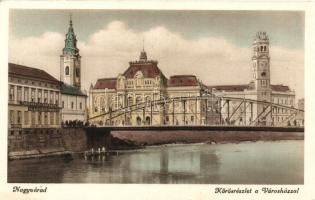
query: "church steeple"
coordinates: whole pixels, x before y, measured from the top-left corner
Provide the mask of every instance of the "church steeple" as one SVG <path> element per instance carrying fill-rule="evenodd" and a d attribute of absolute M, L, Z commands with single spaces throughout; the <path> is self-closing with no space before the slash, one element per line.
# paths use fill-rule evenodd
<path fill-rule="evenodd" d="M 77 41 L 76 36 L 74 32 L 72 20 L 71 14 L 70 17 L 68 32 L 66 35 L 65 43 L 65 47 L 63 49 L 63 54 L 76 55 L 80 54 L 79 53 L 79 49 L 77 47 Z"/>
<path fill-rule="evenodd" d="M 63 83 L 80 88 L 81 84 L 81 57 L 79 54 L 79 50 L 76 45 L 77 45 L 77 41 L 76 36 L 74 32 L 72 20 L 71 15 L 70 18 L 68 30 L 67 34 L 65 36 L 65 46 L 63 49 L 62 55 L 60 57 L 60 79 Z"/>

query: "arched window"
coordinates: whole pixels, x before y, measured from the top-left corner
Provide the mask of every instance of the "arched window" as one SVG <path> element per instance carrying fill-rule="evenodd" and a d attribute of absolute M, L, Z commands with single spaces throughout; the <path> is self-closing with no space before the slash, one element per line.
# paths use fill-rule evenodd
<path fill-rule="evenodd" d="M 128 106 L 132 106 L 133 104 L 133 97 L 129 96 L 128 99 L 127 104 L 128 102 Z"/>
<path fill-rule="evenodd" d="M 264 51 L 266 51 L 266 46 L 264 46 Z"/>
<path fill-rule="evenodd" d="M 78 68 L 76 68 L 76 76 L 79 77 L 80 75 L 80 69 Z"/>
<path fill-rule="evenodd" d="M 260 46 L 260 51 L 263 51 L 263 46 Z"/>
<path fill-rule="evenodd" d="M 146 96 L 145 99 L 146 106 L 150 106 L 151 104 L 151 97 L 150 96 Z"/>
<path fill-rule="evenodd" d="M 65 70 L 65 74 L 68 75 L 69 75 L 69 66 L 66 66 Z"/>
<path fill-rule="evenodd" d="M 139 95 L 137 98 L 136 96 L 136 102 L 137 108 L 141 102 L 142 104 L 142 99 Z"/>

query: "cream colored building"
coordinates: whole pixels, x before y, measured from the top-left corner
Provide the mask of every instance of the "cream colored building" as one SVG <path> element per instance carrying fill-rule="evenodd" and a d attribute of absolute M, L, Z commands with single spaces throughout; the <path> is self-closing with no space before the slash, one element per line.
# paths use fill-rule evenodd
<path fill-rule="evenodd" d="M 295 112 L 291 109 L 295 104 L 295 92 L 291 90 L 288 86 L 271 84 L 270 73 L 269 37 L 265 32 L 258 32 L 253 43 L 252 70 L 252 80 L 249 84 L 239 85 L 228 85 L 206 86 L 201 83 L 194 75 L 175 75 L 167 79 L 157 65 L 157 61 L 147 60 L 146 52 L 143 50 L 138 61 L 129 62 L 129 68 L 123 73 L 114 78 L 106 78 L 97 80 L 96 85 L 91 85 L 89 93 L 89 116 L 92 123 L 103 125 L 147 125 L 151 124 L 156 125 L 178 125 L 217 124 L 246 125 L 262 125 L 281 126 L 292 125 L 294 118 L 291 118 Z M 131 112 L 126 109 L 132 105 L 136 105 L 144 103 L 148 106 L 143 110 L 139 109 Z M 122 116 L 114 118 L 108 114 L 117 111 L 118 109 Z M 151 105 L 151 101 L 163 100 L 166 104 Z M 212 97 L 205 102 L 201 97 L 207 95 Z M 173 102 L 173 99 L 183 98 Z M 186 96 L 190 98 L 185 100 Z"/>
<path fill-rule="evenodd" d="M 202 88 L 200 83 L 194 75 L 185 75 L 173 76 L 167 79 L 157 65 L 158 61 L 148 60 L 145 50 L 143 50 L 138 61 L 129 62 L 129 68 L 122 74 L 115 78 L 106 78 L 97 80 L 96 85 L 91 85 L 89 93 L 89 106 L 90 110 L 89 115 L 91 122 L 101 125 L 107 124 L 118 125 L 166 125 L 175 124 L 179 125 L 199 123 L 202 119 L 202 113 L 200 107 L 200 102 L 195 100 L 179 101 L 169 102 L 170 98 L 181 97 L 200 97 Z M 112 111 L 122 109 L 123 113 L 125 107 L 129 107 L 133 105 L 138 105 L 145 102 L 146 108 L 128 112 L 110 122 L 108 119 L 108 115 L 104 116 L 99 116 Z M 155 104 L 150 102 L 160 101 L 168 102 L 164 104 Z"/>
<path fill-rule="evenodd" d="M 9 135 L 20 134 L 22 133 L 23 128 L 59 128 L 61 123 L 60 108 L 60 88 L 59 81 L 44 71 L 39 69 L 24 66 L 11 63 L 8 66 L 9 71 L 8 88 L 9 89 L 8 94 L 8 125 Z"/>
<path fill-rule="evenodd" d="M 293 111 L 289 109 L 295 107 L 295 92 L 291 90 L 288 86 L 282 85 L 275 85 L 271 84 L 272 80 L 270 78 L 270 65 L 271 59 L 269 53 L 269 38 L 266 32 L 258 32 L 253 43 L 252 70 L 252 80 L 249 84 L 239 85 L 228 85 L 208 86 L 209 90 L 215 95 L 219 97 L 233 97 L 241 99 L 251 99 L 262 103 L 244 104 L 244 102 L 234 114 L 234 109 L 240 105 L 240 101 L 231 101 L 230 104 L 222 109 L 222 117 L 225 122 L 233 124 L 249 125 L 254 123 L 260 125 L 284 125 L 293 124 L 294 118 L 291 118 Z M 272 106 L 265 103 L 266 102 L 274 103 L 280 106 Z M 233 118 L 227 117 L 233 113 Z"/>

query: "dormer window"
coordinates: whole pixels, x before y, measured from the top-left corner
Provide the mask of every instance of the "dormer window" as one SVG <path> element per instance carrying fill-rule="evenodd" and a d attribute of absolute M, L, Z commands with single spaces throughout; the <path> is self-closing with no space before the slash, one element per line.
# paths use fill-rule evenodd
<path fill-rule="evenodd" d="M 134 77 L 137 78 L 143 78 L 143 74 L 140 70 L 138 71 L 137 71 Z"/>

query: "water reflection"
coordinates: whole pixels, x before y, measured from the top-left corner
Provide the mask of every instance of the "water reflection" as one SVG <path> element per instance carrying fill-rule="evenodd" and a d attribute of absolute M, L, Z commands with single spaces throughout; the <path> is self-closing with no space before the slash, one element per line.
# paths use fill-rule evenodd
<path fill-rule="evenodd" d="M 303 141 L 283 141 L 281 142 L 263 142 L 234 144 L 214 145 L 202 144 L 192 145 L 172 146 L 154 147 L 142 150 L 111 155 L 102 155 L 90 157 L 85 157 L 82 155 L 76 155 L 72 161 L 66 162 L 59 158 L 52 158 L 12 161 L 9 162 L 8 182 L 27 182 L 84 183 L 198 183 L 228 183 L 235 184 L 239 183 L 244 184 L 248 183 L 253 184 L 299 184 L 303 183 Z"/>

